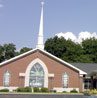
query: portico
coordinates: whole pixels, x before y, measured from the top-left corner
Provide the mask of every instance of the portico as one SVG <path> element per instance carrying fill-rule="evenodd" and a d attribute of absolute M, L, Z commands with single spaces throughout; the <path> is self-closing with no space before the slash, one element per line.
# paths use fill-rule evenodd
<path fill-rule="evenodd" d="M 91 85 L 90 89 L 97 89 L 97 70 L 96 70 L 92 71 L 92 72 L 87 75 L 90 76 Z"/>

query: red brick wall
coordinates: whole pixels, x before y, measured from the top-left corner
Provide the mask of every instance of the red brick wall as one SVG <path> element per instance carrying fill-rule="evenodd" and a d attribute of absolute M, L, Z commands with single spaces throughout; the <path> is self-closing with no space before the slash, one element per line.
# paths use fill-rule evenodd
<path fill-rule="evenodd" d="M 52 85 L 53 83 L 53 87 L 62 87 L 62 76 L 63 72 L 67 71 L 66 72 L 68 73 L 69 77 L 69 87 L 72 88 L 78 88 L 80 87 L 79 80 L 80 82 L 79 74 L 78 72 L 70 68 L 65 65 L 64 65 L 53 59 L 44 54 L 37 51 L 37 52 L 30 54 L 29 55 L 19 59 L 8 64 L 4 65 L 0 67 L 0 86 L 4 85 L 3 84 L 3 80 L 4 72 L 7 70 L 9 70 L 11 74 L 11 82 L 10 86 L 14 86 L 17 87 L 15 86 L 23 87 L 24 85 L 23 80 L 24 82 L 24 78 L 23 77 L 21 78 L 19 77 L 19 73 L 25 73 L 27 67 L 34 59 L 38 58 L 42 60 L 44 62 L 48 69 L 49 73 L 56 75 L 54 76 L 54 80 L 53 78 L 52 80 L 52 84 L 50 79 L 49 80 L 49 88 L 51 88 L 51 83 Z"/>
<path fill-rule="evenodd" d="M 80 83 L 79 91 L 83 91 L 84 87 L 83 89 L 83 77 L 80 77 L 80 80 L 79 85 Z"/>

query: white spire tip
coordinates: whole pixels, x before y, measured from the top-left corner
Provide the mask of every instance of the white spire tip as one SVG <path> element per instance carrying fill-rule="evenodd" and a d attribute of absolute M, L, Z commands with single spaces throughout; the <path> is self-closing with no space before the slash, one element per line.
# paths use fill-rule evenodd
<path fill-rule="evenodd" d="M 44 1 L 42 1 L 41 4 L 44 5 Z"/>

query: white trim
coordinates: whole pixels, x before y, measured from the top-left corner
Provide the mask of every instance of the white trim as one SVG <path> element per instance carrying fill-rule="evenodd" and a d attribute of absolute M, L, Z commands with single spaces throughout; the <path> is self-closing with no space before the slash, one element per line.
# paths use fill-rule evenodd
<path fill-rule="evenodd" d="M 53 74 L 48 74 L 48 77 L 52 78 L 56 75 Z"/>
<path fill-rule="evenodd" d="M 79 92 L 79 88 L 62 88 L 56 87 L 52 89 L 57 91 L 55 92 L 63 92 L 64 91 L 69 92 L 74 89 Z"/>
<path fill-rule="evenodd" d="M 43 67 L 45 75 L 44 80 L 44 87 L 47 87 L 48 89 L 48 70 L 46 66 L 43 61 L 42 61 L 38 58 L 34 60 L 28 65 L 28 66 L 25 73 L 25 87 L 28 86 L 29 86 L 29 77 L 31 68 L 35 65 L 34 64 L 38 63 L 41 64 L 42 68 Z"/>
<path fill-rule="evenodd" d="M 25 73 L 19 73 L 20 78 L 21 77 L 25 77 Z"/>
<path fill-rule="evenodd" d="M 0 86 L 0 90 L 5 89 L 9 89 L 10 92 L 14 92 L 12 91 L 15 90 L 20 87 L 6 87 Z"/>
<path fill-rule="evenodd" d="M 29 54 L 32 53 L 38 49 L 34 49 L 32 50 L 31 50 L 22 54 L 12 58 L 1 63 L 0 62 L 0 66 L 2 66 L 6 64 L 16 60 Z"/>
<path fill-rule="evenodd" d="M 83 74 L 80 74 L 80 77 L 83 77 Z"/>
<path fill-rule="evenodd" d="M 35 49 L 34 49 L 25 53 L 15 57 L 11 59 L 1 63 L 0 66 L 4 65 L 18 59 L 25 56 L 38 50 L 53 58 L 58 61 L 76 70 L 79 71 L 79 74 L 87 74 L 87 73 L 72 65 L 66 62 L 55 56 L 49 53 L 44 50 L 37 48 Z"/>
<path fill-rule="evenodd" d="M 41 50 L 41 51 L 50 56 L 64 64 L 78 71 L 79 71 L 80 74 L 87 74 L 87 73 L 74 66 L 69 63 L 68 63 L 57 57 L 43 50 Z"/>

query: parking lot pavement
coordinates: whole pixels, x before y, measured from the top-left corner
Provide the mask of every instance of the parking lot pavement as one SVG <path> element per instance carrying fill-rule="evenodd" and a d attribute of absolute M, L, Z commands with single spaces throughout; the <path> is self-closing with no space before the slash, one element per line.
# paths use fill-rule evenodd
<path fill-rule="evenodd" d="M 60 95 L 54 94 L 56 95 L 51 94 L 53 95 L 49 94 L 0 94 L 0 98 L 97 98 L 97 97 L 92 97 L 81 95 Z"/>

